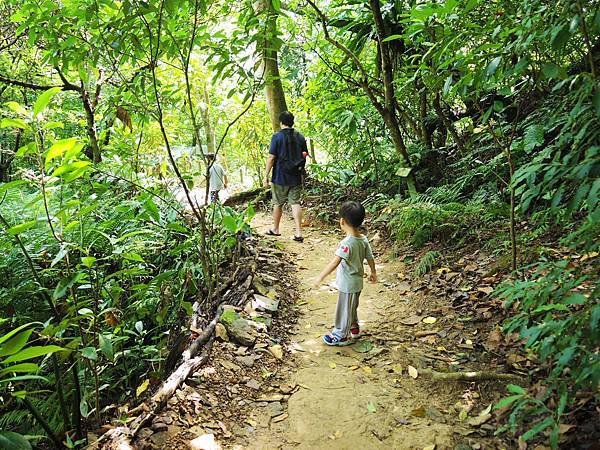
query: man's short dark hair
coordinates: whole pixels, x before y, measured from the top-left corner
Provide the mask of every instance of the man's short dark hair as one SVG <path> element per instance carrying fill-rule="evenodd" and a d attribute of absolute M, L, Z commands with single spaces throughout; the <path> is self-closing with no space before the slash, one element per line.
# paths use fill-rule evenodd
<path fill-rule="evenodd" d="M 348 201 L 343 203 L 340 209 L 340 216 L 350 225 L 355 228 L 357 228 L 361 226 L 364 220 L 366 214 L 364 206 L 360 203 L 355 201 Z"/>
<path fill-rule="evenodd" d="M 291 112 L 287 111 L 282 111 L 284 112 L 280 113 L 279 118 L 280 123 L 289 127 L 293 127 L 294 123 L 294 116 Z"/>

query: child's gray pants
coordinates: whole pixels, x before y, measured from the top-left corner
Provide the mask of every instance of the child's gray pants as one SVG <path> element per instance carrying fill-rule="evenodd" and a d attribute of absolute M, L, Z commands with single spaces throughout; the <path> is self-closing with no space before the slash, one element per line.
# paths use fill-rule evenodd
<path fill-rule="evenodd" d="M 360 292 L 354 293 L 345 293 L 340 291 L 335 315 L 335 326 L 333 332 L 337 337 L 342 338 L 349 337 L 351 325 L 358 324 L 357 310 L 359 303 Z"/>

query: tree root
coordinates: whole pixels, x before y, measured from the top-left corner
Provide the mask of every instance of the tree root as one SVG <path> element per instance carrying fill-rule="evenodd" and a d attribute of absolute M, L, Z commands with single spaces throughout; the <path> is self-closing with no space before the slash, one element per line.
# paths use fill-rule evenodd
<path fill-rule="evenodd" d="M 486 371 L 466 372 L 439 372 L 429 369 L 418 370 L 420 375 L 430 375 L 433 380 L 440 381 L 510 381 L 525 384 L 525 380 L 520 376 L 515 374 L 490 372 Z"/>

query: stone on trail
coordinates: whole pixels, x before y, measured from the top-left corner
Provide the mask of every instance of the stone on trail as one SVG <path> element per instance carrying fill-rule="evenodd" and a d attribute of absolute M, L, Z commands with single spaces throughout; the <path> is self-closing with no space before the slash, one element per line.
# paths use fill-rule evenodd
<path fill-rule="evenodd" d="M 189 442 L 189 448 L 192 450 L 221 450 L 221 446 L 216 442 L 214 434 L 205 434 L 200 436 Z"/>
<path fill-rule="evenodd" d="M 231 340 L 241 345 L 248 347 L 252 346 L 257 339 L 258 333 L 255 327 L 247 320 L 240 317 L 236 312 L 231 311 L 227 311 L 222 314 L 221 319 L 220 319 L 226 330 Z"/>
<path fill-rule="evenodd" d="M 227 331 L 224 325 L 220 323 L 217 323 L 215 329 L 215 333 L 216 337 L 225 342 L 229 342 L 229 337 L 227 333 Z"/>
<path fill-rule="evenodd" d="M 253 379 L 250 379 L 246 384 L 246 386 L 250 388 L 255 390 L 259 390 L 261 385 L 260 384 L 259 382 Z"/>
<path fill-rule="evenodd" d="M 269 393 L 271 394 L 265 394 L 261 396 L 257 399 L 257 401 L 262 402 L 279 402 L 283 400 L 284 396 L 281 394 L 273 393 Z"/>
<path fill-rule="evenodd" d="M 281 402 L 276 401 L 278 402 L 273 402 L 269 403 L 268 407 L 269 413 L 271 418 L 279 416 L 284 413 L 284 408 Z"/>
<path fill-rule="evenodd" d="M 283 359 L 283 350 L 281 345 L 277 344 L 272 346 L 268 348 L 268 350 L 272 356 L 274 356 L 276 359 L 281 360 Z"/>
<path fill-rule="evenodd" d="M 268 297 L 261 295 L 256 295 L 252 301 L 252 308 L 257 311 L 262 312 L 274 313 L 278 311 L 279 302 L 278 300 L 274 300 Z"/>
<path fill-rule="evenodd" d="M 258 356 L 253 355 L 250 355 L 246 356 L 238 356 L 234 359 L 238 362 L 247 367 L 252 367 L 257 359 L 260 357 Z"/>

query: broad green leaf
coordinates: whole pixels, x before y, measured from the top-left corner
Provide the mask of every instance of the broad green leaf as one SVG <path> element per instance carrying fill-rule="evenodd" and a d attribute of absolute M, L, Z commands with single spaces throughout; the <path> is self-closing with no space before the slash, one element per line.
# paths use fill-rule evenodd
<path fill-rule="evenodd" d="M 8 229 L 7 232 L 10 235 L 16 235 L 22 233 L 27 230 L 32 228 L 37 224 L 37 220 L 33 220 L 31 221 L 25 222 L 18 225 L 16 225 Z"/>
<path fill-rule="evenodd" d="M 68 139 L 63 139 L 56 142 L 51 146 L 46 155 L 45 160 L 46 165 L 54 159 L 62 155 L 73 147 L 77 142 L 77 138 L 66 138 Z"/>
<path fill-rule="evenodd" d="M 33 111 L 34 116 L 36 116 L 42 112 L 47 106 L 51 100 L 56 94 L 63 89 L 60 87 L 55 87 L 49 89 L 40 95 L 36 100 L 34 104 Z"/>
<path fill-rule="evenodd" d="M 52 172 L 52 175 L 57 177 L 63 175 L 67 173 L 71 173 L 75 171 L 81 170 L 92 164 L 90 161 L 76 161 L 71 163 L 61 165 L 57 169 Z"/>
<path fill-rule="evenodd" d="M 237 222 L 232 216 L 226 215 L 222 217 L 222 223 L 225 229 L 230 232 L 235 234 L 238 230 L 237 229 Z"/>
<path fill-rule="evenodd" d="M 61 347 L 54 345 L 50 345 L 46 346 L 35 346 L 29 347 L 11 356 L 2 362 L 5 364 L 16 362 L 23 361 L 31 359 L 61 351 L 65 351 L 65 349 Z"/>
<path fill-rule="evenodd" d="M 507 390 L 512 393 L 521 395 L 525 395 L 526 393 L 526 391 L 521 387 L 517 385 L 511 384 L 510 383 L 507 387 Z"/>
<path fill-rule="evenodd" d="M 31 326 L 38 324 L 41 324 L 38 322 L 31 322 L 33 323 L 29 323 L 22 325 L 6 334 L 0 337 L 0 344 L 4 343 L 22 330 Z"/>
<path fill-rule="evenodd" d="M 167 224 L 166 228 L 168 229 L 182 233 L 186 233 L 186 235 L 189 231 L 189 230 L 177 222 L 172 222 L 168 224 Z"/>
<path fill-rule="evenodd" d="M 50 267 L 54 267 L 57 264 L 67 255 L 69 251 L 69 247 L 65 246 L 60 249 L 60 250 L 55 257 L 51 263 Z"/>
<path fill-rule="evenodd" d="M 502 56 L 499 56 L 495 58 L 488 64 L 486 71 L 486 75 L 489 77 L 493 75 L 496 71 L 498 67 L 502 60 Z"/>
<path fill-rule="evenodd" d="M 50 130 L 58 128 L 64 128 L 64 124 L 62 122 L 58 122 L 54 121 L 56 122 L 50 122 L 46 123 L 43 125 L 43 129 L 48 130 Z"/>
<path fill-rule="evenodd" d="M 24 381 L 37 380 L 41 381 L 48 382 L 48 379 L 42 376 L 36 375 L 21 375 L 17 376 L 14 376 L 9 378 L 3 379 L 0 380 L 0 384 L 3 383 L 12 383 L 18 381 Z"/>
<path fill-rule="evenodd" d="M 28 329 L 21 332 L 9 340 L 4 343 L 0 346 L 0 357 L 12 355 L 20 351 L 26 344 L 29 338 L 33 331 L 32 329 Z"/>
<path fill-rule="evenodd" d="M 36 143 L 33 141 L 27 144 L 20 147 L 16 154 L 17 157 L 22 157 L 35 152 L 37 147 L 36 148 Z"/>
<path fill-rule="evenodd" d="M 5 103 L 6 106 L 13 111 L 18 114 L 24 115 L 24 117 L 28 113 L 26 109 L 20 104 L 14 101 L 10 101 Z"/>
<path fill-rule="evenodd" d="M 63 297 L 72 286 L 85 275 L 80 272 L 61 279 L 58 283 L 53 293 L 53 299 L 58 299 Z"/>
<path fill-rule="evenodd" d="M 81 352 L 82 356 L 95 362 L 98 358 L 96 349 L 93 347 L 84 347 Z"/>
<path fill-rule="evenodd" d="M 114 355 L 112 342 L 110 337 L 106 335 L 102 334 L 98 334 L 100 349 L 108 359 L 112 361 L 114 359 Z"/>
<path fill-rule="evenodd" d="M 539 434 L 539 433 L 543 431 L 554 423 L 553 417 L 548 417 L 542 421 L 522 435 L 521 438 L 523 441 L 527 441 L 532 438 Z"/>
<path fill-rule="evenodd" d="M 145 262 L 144 260 L 139 254 L 135 253 L 123 253 L 123 257 L 128 260 L 139 262 Z"/>
<path fill-rule="evenodd" d="M 556 27 L 553 31 L 551 40 L 551 44 L 554 50 L 561 50 L 565 46 L 568 41 L 570 37 L 569 24 L 565 23 L 565 24 Z"/>
<path fill-rule="evenodd" d="M 15 118 L 5 118 L 0 121 L 0 128 L 19 128 L 23 130 L 28 130 L 29 126 L 21 119 Z"/>
<path fill-rule="evenodd" d="M 400 177 L 405 178 L 411 173 L 412 169 L 412 168 L 401 167 L 396 170 L 396 175 Z"/>
<path fill-rule="evenodd" d="M 87 267 L 90 268 L 93 266 L 97 259 L 94 257 L 91 256 L 81 257 L 82 264 Z"/>
<path fill-rule="evenodd" d="M 502 399 L 497 403 L 494 405 L 494 409 L 501 409 L 512 404 L 513 403 L 517 400 L 518 400 L 524 397 L 521 395 L 514 395 Z"/>
<path fill-rule="evenodd" d="M 22 363 L 11 366 L 4 369 L 0 370 L 0 376 L 10 373 L 28 373 L 35 372 L 39 369 L 39 365 L 34 363 Z"/>
<path fill-rule="evenodd" d="M 160 222 L 160 213 L 159 209 L 153 200 L 149 197 L 143 203 L 144 208 L 148 213 L 152 219 L 157 222 Z"/>
<path fill-rule="evenodd" d="M 393 34 L 395 35 L 391 35 L 382 40 L 382 42 L 389 42 L 391 41 L 403 39 L 403 36 L 399 34 Z"/>
<path fill-rule="evenodd" d="M 545 76 L 549 79 L 553 79 L 558 78 L 560 72 L 560 68 L 556 63 L 550 62 L 546 62 L 542 67 L 542 71 Z"/>
<path fill-rule="evenodd" d="M 373 343 L 370 341 L 366 340 L 362 340 L 357 343 L 357 344 L 353 346 L 353 350 L 360 353 L 364 353 L 368 352 L 373 349 Z"/>
<path fill-rule="evenodd" d="M 7 431 L 0 431 L 0 449 L 15 450 L 30 450 L 32 449 L 31 445 L 27 439 L 22 435 L 15 432 Z"/>

